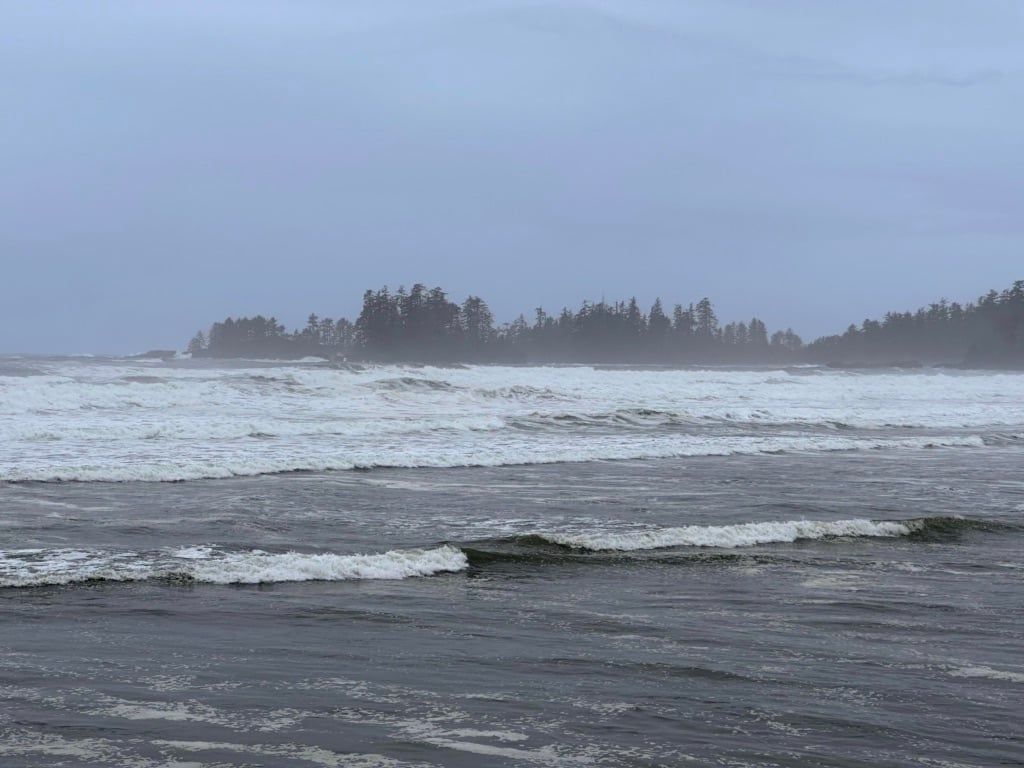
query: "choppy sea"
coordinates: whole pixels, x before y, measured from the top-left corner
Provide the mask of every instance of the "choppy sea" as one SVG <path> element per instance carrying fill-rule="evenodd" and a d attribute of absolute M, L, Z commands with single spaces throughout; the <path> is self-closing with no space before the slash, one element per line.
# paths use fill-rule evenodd
<path fill-rule="evenodd" d="M 0 357 L 0 766 L 234 767 L 563 766 L 1023 766 L 1024 747 L 1024 375 L 937 370 L 715 369 L 334 366 L 318 359 L 296 362 Z"/>

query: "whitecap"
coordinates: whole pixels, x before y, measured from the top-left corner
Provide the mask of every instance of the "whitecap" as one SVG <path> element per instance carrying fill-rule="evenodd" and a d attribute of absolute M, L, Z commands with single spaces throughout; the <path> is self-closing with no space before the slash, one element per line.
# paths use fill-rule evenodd
<path fill-rule="evenodd" d="M 600 370 L 583 366 L 549 367 L 474 366 L 463 368 L 372 366 L 356 371 L 299 363 L 276 364 L 269 379 L 266 366 L 236 361 L 190 366 L 62 359 L 49 361 L 44 375 L 4 379 L 4 397 L 0 399 L 0 446 L 10 446 L 0 465 L 0 481 L 170 481 L 373 467 L 455 467 L 769 453 L 1014 446 L 1024 432 L 1024 376 L 1005 374 L 978 376 L 921 371 L 896 375 L 879 372 L 853 377 L 823 369 L 794 386 L 775 386 L 780 371 L 722 370 Z"/>
<path fill-rule="evenodd" d="M 581 533 L 540 533 L 543 539 L 562 546 L 593 551 L 630 551 L 677 547 L 707 547 L 728 548 L 747 547 L 762 544 L 791 542 L 803 539 L 818 539 L 834 537 L 890 537 L 907 535 L 912 532 L 911 527 L 902 522 L 876 521 L 864 519 L 833 521 L 790 521 L 747 523 L 721 526 L 686 526 L 638 531 Z"/>
<path fill-rule="evenodd" d="M 147 553 L 69 550 L 65 549 L 0 551 L 0 587 L 28 587 L 72 584 L 91 581 L 139 581 L 155 579 L 178 579 L 213 584 L 251 584 L 310 581 L 393 580 L 462 571 L 468 567 L 468 560 L 462 550 L 445 545 L 431 549 L 393 550 L 378 554 L 349 554 L 288 552 L 275 554 L 257 550 L 242 552 L 223 552 L 208 546 L 183 547 L 170 552 Z"/>

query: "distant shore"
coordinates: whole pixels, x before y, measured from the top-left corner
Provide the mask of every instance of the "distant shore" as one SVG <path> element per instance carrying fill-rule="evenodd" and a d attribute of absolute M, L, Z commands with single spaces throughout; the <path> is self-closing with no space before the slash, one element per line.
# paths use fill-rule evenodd
<path fill-rule="evenodd" d="M 821 337 L 806 345 L 792 329 L 770 331 L 758 317 L 721 324 L 709 298 L 667 310 L 659 298 L 645 312 L 633 297 L 626 301 L 584 301 L 576 312 L 564 308 L 556 315 L 537 307 L 530 323 L 522 314 L 510 323 L 496 325 L 487 303 L 471 295 L 458 305 L 439 286 L 429 290 L 422 284 L 392 292 L 386 288 L 365 291 L 362 310 L 356 321 L 309 316 L 304 328 L 289 331 L 272 316 L 230 317 L 196 333 L 185 349 L 195 358 L 247 358 L 292 360 L 312 356 L 355 363 L 498 364 L 566 364 L 660 366 L 697 365 L 784 365 L 817 364 L 843 369 L 942 367 L 987 370 L 1024 370 L 1024 280 L 1001 292 L 993 290 L 966 304 L 941 300 L 914 312 L 888 312 L 883 318 L 850 325 L 843 334 Z M 156 349 L 138 356 L 144 359 L 173 357 L 173 350 Z"/>

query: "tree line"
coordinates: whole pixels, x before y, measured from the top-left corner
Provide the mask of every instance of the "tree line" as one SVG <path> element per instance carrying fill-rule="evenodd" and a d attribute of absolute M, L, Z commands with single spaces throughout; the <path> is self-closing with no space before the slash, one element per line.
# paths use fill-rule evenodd
<path fill-rule="evenodd" d="M 913 312 L 889 312 L 880 320 L 865 319 L 860 325 L 850 325 L 843 334 L 819 338 L 807 346 L 804 353 L 809 361 L 827 362 L 836 360 L 873 363 L 899 361 L 915 361 L 923 363 L 961 363 L 968 366 L 997 367 L 1024 367 L 1024 280 L 1019 280 L 1002 292 L 990 291 L 973 302 L 962 304 L 943 299 Z"/>
<path fill-rule="evenodd" d="M 1002 292 L 993 291 L 966 305 L 941 300 L 915 312 L 889 312 L 880 320 L 867 319 L 838 335 L 819 338 L 806 346 L 792 329 L 771 332 L 759 318 L 721 324 L 708 297 L 689 305 L 675 304 L 669 312 L 659 298 L 645 312 L 634 297 L 626 301 L 584 301 L 576 311 L 565 308 L 553 315 L 538 306 L 529 320 L 521 314 L 512 322 L 497 324 L 484 299 L 470 295 L 460 304 L 452 301 L 441 287 L 429 289 L 420 283 L 392 292 L 386 287 L 364 292 L 361 312 L 356 320 L 323 318 L 311 313 L 304 328 L 289 331 L 273 317 L 228 318 L 195 335 L 187 347 L 192 356 L 293 358 L 316 355 L 359 361 L 399 362 L 624 363 L 642 364 L 831 362 L 860 365 L 916 362 L 1024 366 L 1024 280 Z"/>
<path fill-rule="evenodd" d="M 195 335 L 186 349 L 194 356 L 219 357 L 299 357 L 316 354 L 353 360 L 392 362 L 558 362 L 607 363 L 760 362 L 795 359 L 804 343 L 791 329 L 770 334 L 764 322 L 756 318 L 721 325 L 708 297 L 687 306 L 676 304 L 669 315 L 659 298 L 644 312 L 635 298 L 625 301 L 584 301 L 575 313 L 566 307 L 554 316 L 538 306 L 529 322 L 524 315 L 499 326 L 484 299 L 471 295 L 458 305 L 439 287 L 429 289 L 419 282 L 410 288 L 366 290 L 360 314 L 354 322 L 309 315 L 305 328 L 289 331 L 272 317 L 228 318 Z"/>

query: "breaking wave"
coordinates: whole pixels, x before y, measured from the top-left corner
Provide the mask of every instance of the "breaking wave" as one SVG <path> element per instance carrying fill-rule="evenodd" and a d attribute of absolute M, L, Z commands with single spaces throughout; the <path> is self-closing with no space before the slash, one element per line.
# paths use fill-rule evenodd
<path fill-rule="evenodd" d="M 849 540 L 902 537 L 923 541 L 951 541 L 970 531 L 1021 533 L 1024 526 L 992 521 L 954 517 L 931 517 L 899 520 L 852 519 L 833 521 L 794 520 L 714 526 L 689 526 L 643 530 L 628 528 L 617 530 L 544 532 L 464 542 L 450 542 L 430 547 L 392 550 L 377 554 L 306 553 L 294 551 L 271 553 L 259 550 L 226 551 L 213 546 L 194 546 L 147 553 L 65 549 L 27 549 L 0 551 L 0 588 L 56 586 L 105 581 L 124 582 L 153 581 L 231 585 L 316 581 L 393 580 L 484 569 L 508 563 L 531 568 L 571 564 L 612 565 L 640 556 L 646 562 L 660 550 L 675 550 L 664 563 L 695 565 L 737 565 L 788 562 L 786 554 L 756 548 L 763 545 L 820 540 Z"/>
<path fill-rule="evenodd" d="M 413 392 L 424 391 L 440 391 L 452 389 L 453 385 L 446 381 L 433 379 L 404 376 L 379 380 L 368 385 L 372 388 L 379 390 L 400 392 L 405 391 Z"/>
<path fill-rule="evenodd" d="M 60 549 L 56 550 L 35 549 L 0 551 L 0 587 L 25 587 L 52 586 L 97 581 L 143 581 L 156 579 L 214 584 L 259 584 L 312 581 L 389 580 L 428 576 L 464 570 L 468 564 L 465 554 L 457 548 L 446 545 L 430 549 L 393 550 L 380 554 L 342 554 L 288 552 L 276 554 L 255 550 L 244 552 L 223 552 L 211 547 L 193 547 L 151 554 Z"/>
<path fill-rule="evenodd" d="M 898 520 L 851 519 L 831 521 L 796 520 L 748 523 L 719 526 L 688 526 L 642 530 L 569 533 L 541 533 L 526 537 L 526 543 L 539 543 L 585 552 L 623 552 L 677 548 L 713 548 L 728 549 L 750 547 L 759 545 L 823 539 L 912 537 L 920 540 L 935 541 L 952 539 L 971 531 L 1021 531 L 1020 527 L 1008 523 L 948 516 L 939 516 Z"/>
<path fill-rule="evenodd" d="M 749 523 L 721 526 L 689 526 L 620 533 L 566 534 L 540 534 L 543 539 L 560 546 L 591 551 L 627 551 L 657 549 L 675 547 L 710 547 L 725 548 L 748 547 L 762 544 L 791 542 L 803 539 L 816 539 L 840 537 L 885 537 L 904 536 L 912 533 L 912 526 L 906 522 L 875 521 L 863 519 L 836 521 L 794 521 Z"/>
<path fill-rule="evenodd" d="M 166 455 L 161 447 L 170 438 L 157 430 L 140 437 L 147 445 L 128 456 L 123 449 L 106 457 L 92 453 L 26 466 L 0 464 L 0 482 L 174 482 L 295 473 L 402 468 L 431 468 L 490 467 L 606 461 L 652 460 L 717 456 L 911 449 L 978 448 L 988 445 L 980 435 L 897 437 L 794 434 L 653 434 L 630 439 L 617 432 L 568 441 L 539 439 L 524 426 L 525 436 L 512 437 L 489 419 L 448 429 L 438 429 L 427 436 L 382 424 L 376 435 L 339 435 L 329 432 L 310 436 L 305 440 L 251 424 L 233 449 L 217 453 L 221 440 L 215 440 L 205 456 Z M 53 432 L 41 431 L 30 434 L 36 450 L 53 454 L 50 444 L 62 438 Z"/>
<path fill-rule="evenodd" d="M 587 367 L 462 367 L 371 366 L 357 369 L 295 363 L 262 365 L 249 361 L 203 365 L 115 360 L 34 359 L 40 375 L 0 377 L 0 482 L 65 481 L 179 481 L 294 472 L 397 467 L 464 467 L 778 453 L 966 447 L 1024 448 L 1024 376 L 972 376 L 927 372 L 852 376 L 820 369 L 812 376 L 777 370 L 604 370 Z"/>

